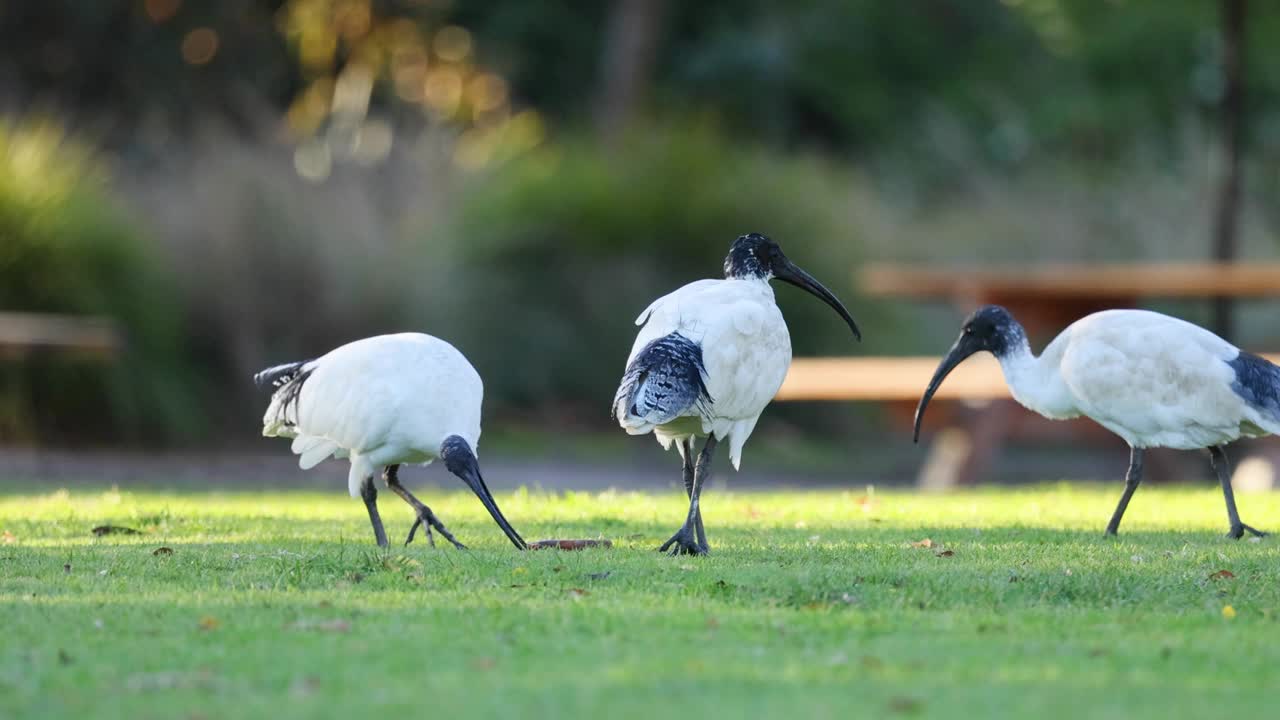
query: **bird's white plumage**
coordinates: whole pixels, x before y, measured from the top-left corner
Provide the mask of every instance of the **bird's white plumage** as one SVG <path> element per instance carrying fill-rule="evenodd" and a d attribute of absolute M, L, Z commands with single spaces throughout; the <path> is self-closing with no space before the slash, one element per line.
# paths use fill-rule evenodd
<path fill-rule="evenodd" d="M 483 384 L 477 372 L 462 354 L 449 343 L 426 334 L 406 333 L 373 337 L 346 344 L 303 366 L 302 372 L 309 373 L 293 405 L 282 389 L 276 392 L 265 415 L 263 435 L 295 438 L 291 449 L 300 456 L 300 464 L 305 470 L 331 455 L 350 458 L 349 492 L 356 497 L 364 480 L 388 464 L 429 463 L 438 456 L 442 442 L 452 434 L 463 437 L 475 451 L 479 442 Z"/>
<path fill-rule="evenodd" d="M 791 362 L 791 345 L 788 330 L 767 278 L 702 279 L 686 285 L 652 303 L 635 321 L 641 327 L 627 360 L 627 365 L 652 341 L 677 332 L 700 346 L 706 371 L 706 388 L 712 400 L 705 415 L 694 405 L 676 420 L 657 426 L 618 412 L 619 424 L 630 434 L 652 433 L 667 450 L 674 440 L 714 433 L 718 439 L 729 443 L 730 457 L 735 469 L 739 467 L 743 445 L 754 429 L 760 415 L 781 386 Z"/>
<path fill-rule="evenodd" d="M 1017 402 L 1052 419 L 1085 415 L 1125 439 L 1133 448 L 1162 447 L 1178 449 L 1198 449 L 1228 443 L 1241 437 L 1280 432 L 1280 423 L 1244 400 L 1231 386 L 1238 378 L 1230 363 L 1240 355 L 1239 349 L 1203 328 L 1159 313 L 1137 310 L 1112 310 L 1092 314 L 1074 323 L 1053 340 L 1037 359 L 1024 344 L 1000 359 L 1006 380 Z"/>

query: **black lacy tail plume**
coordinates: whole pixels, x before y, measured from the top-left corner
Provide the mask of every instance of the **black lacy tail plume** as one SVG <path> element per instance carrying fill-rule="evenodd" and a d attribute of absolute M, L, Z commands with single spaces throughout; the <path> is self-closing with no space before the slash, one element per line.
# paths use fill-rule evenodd
<path fill-rule="evenodd" d="M 276 388 L 273 398 L 279 398 L 279 421 L 288 428 L 297 425 L 297 411 L 300 394 L 303 386 L 314 370 L 303 368 L 313 361 L 309 360 L 270 367 L 254 375 L 254 382 L 259 387 L 272 387 Z M 293 411 L 290 416 L 291 406 Z"/>
<path fill-rule="evenodd" d="M 274 387 L 279 388 L 293 380 L 301 371 L 304 366 L 311 360 L 298 362 L 282 364 L 265 369 L 257 373 L 253 377 L 254 382 L 259 388 Z"/>
<path fill-rule="evenodd" d="M 714 401 L 707 389 L 705 379 L 707 374 L 700 345 L 678 333 L 674 333 L 648 343 L 636 356 L 625 372 L 614 401 L 613 415 L 626 414 L 660 425 L 676 417 L 694 405 L 704 415 Z"/>

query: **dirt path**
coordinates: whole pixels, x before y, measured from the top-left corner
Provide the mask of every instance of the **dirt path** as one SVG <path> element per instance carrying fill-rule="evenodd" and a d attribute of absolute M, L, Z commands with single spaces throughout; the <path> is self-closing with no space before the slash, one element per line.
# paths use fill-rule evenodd
<path fill-rule="evenodd" d="M 330 460 L 307 472 L 299 469 L 294 456 L 283 454 L 217 453 L 145 453 L 98 451 L 37 451 L 25 449 L 0 449 L 0 492 L 41 488 L 88 488 L 111 487 L 244 490 L 258 487 L 312 489 L 345 489 L 348 463 Z M 523 486 L 552 490 L 658 489 L 675 488 L 680 481 L 678 464 L 667 470 L 657 466 L 633 468 L 623 463 L 608 464 L 542 460 L 526 461 L 492 457 L 482 462 L 486 482 L 496 490 L 508 490 Z M 754 488 L 865 486 L 869 480 L 829 473 L 821 476 L 781 474 L 758 469 L 738 474 L 718 468 L 711 487 Z M 411 468 L 404 474 L 411 483 L 449 487 L 454 483 L 444 469 L 435 465 L 428 468 Z"/>

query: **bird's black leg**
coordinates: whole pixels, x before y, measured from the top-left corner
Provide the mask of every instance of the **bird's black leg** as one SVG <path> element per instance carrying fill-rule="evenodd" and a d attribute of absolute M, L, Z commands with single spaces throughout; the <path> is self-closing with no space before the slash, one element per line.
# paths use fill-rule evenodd
<path fill-rule="evenodd" d="M 443 537 L 459 549 L 467 549 L 444 526 L 430 508 L 420 501 L 402 485 L 398 481 L 398 465 L 389 465 L 384 470 L 384 478 L 389 488 L 411 506 L 415 511 L 416 517 L 405 541 L 405 546 L 411 543 L 419 526 L 423 527 L 429 543 L 433 548 L 435 544 L 431 528 L 435 528 Z"/>
<path fill-rule="evenodd" d="M 712 434 L 706 442 L 696 464 L 690 496 L 690 506 L 686 520 L 680 529 L 658 549 L 662 552 L 669 552 L 673 555 L 685 554 L 706 555 L 709 550 L 698 542 L 696 528 L 699 511 L 700 495 L 710 470 L 711 460 L 717 441 Z"/>
<path fill-rule="evenodd" d="M 1225 452 L 1221 446 L 1209 447 L 1211 462 L 1220 482 L 1227 510 L 1230 526 L 1228 536 L 1235 539 L 1240 539 L 1246 531 L 1255 536 L 1263 537 L 1268 534 L 1258 530 L 1241 522 L 1237 509 L 1231 484 L 1229 464 Z"/>
<path fill-rule="evenodd" d="M 693 491 L 695 472 L 695 461 L 694 457 L 695 445 L 693 436 L 682 442 L 683 476 L 687 496 L 691 501 Z M 699 506 L 695 520 L 695 528 L 698 545 L 704 553 L 709 552 L 709 546 L 706 539 L 701 513 Z"/>
<path fill-rule="evenodd" d="M 384 548 L 388 546 L 388 542 L 380 515 L 376 504 L 377 490 L 374 485 L 372 477 L 367 477 L 361 487 L 361 496 L 366 506 L 375 535 L 377 545 Z"/>
<path fill-rule="evenodd" d="M 1143 469 L 1143 448 L 1132 447 L 1129 467 L 1125 479 L 1125 489 L 1120 500 L 1106 529 L 1106 535 L 1116 535 L 1122 518 L 1126 510 L 1132 496 L 1140 483 Z"/>

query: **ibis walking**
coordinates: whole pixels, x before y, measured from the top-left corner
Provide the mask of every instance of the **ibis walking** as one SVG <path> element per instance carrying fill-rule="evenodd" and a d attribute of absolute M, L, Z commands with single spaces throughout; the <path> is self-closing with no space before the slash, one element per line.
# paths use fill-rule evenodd
<path fill-rule="evenodd" d="M 787 259 L 775 241 L 754 232 L 735 239 L 724 262 L 724 279 L 706 279 L 693 282 L 653 302 L 634 322 L 641 327 L 632 348 L 611 412 L 628 435 L 653 433 L 666 450 L 674 443 L 683 460 L 683 478 L 690 505 L 684 525 L 658 549 L 676 554 L 705 554 L 709 551 L 700 511 L 700 498 L 718 442 L 728 442 L 731 464 L 738 469 L 743 446 L 762 412 L 781 386 L 791 360 L 790 336 L 768 280 L 775 278 L 809 291 L 831 306 L 847 323 L 858 339 L 861 333 L 845 308 L 827 288 Z M 695 441 L 702 436 L 707 438 L 695 462 Z"/>
<path fill-rule="evenodd" d="M 1265 534 L 1241 522 L 1234 499 L 1224 445 L 1240 438 L 1280 433 L 1280 368 L 1260 357 L 1242 351 L 1211 332 L 1190 323 L 1158 313 L 1138 310 L 1112 310 L 1095 313 L 1073 323 L 1050 343 L 1039 357 L 1032 354 L 1024 328 L 1001 306 L 986 306 L 973 313 L 964 323 L 959 337 L 942 361 L 918 404 L 915 419 L 916 440 L 927 404 L 949 372 L 969 356 L 985 350 L 997 357 L 1014 400 L 1051 420 L 1086 416 L 1123 438 L 1132 449 L 1125 488 L 1105 532 L 1115 534 L 1130 500 L 1141 480 L 1144 448 L 1160 447 L 1189 450 L 1207 448 L 1224 496 L 1232 538 Z"/>
<path fill-rule="evenodd" d="M 348 486 L 351 496 L 363 498 L 379 547 L 388 543 L 376 503 L 375 475 L 381 474 L 386 486 L 414 509 L 416 517 L 404 544 L 410 543 L 420 525 L 433 546 L 432 527 L 457 548 L 464 548 L 432 511 L 399 482 L 398 470 L 402 463 L 428 464 L 438 458 L 474 492 L 515 547 L 525 549 L 525 543 L 504 517 L 481 476 L 475 453 L 479 437 L 483 386 L 478 373 L 461 353 L 449 343 L 426 334 L 408 333 L 371 337 L 346 344 L 317 359 L 274 366 L 254 375 L 257 385 L 276 387 L 263 420 L 263 436 L 289 437 L 302 469 L 309 469 L 331 455 L 350 459 Z"/>

